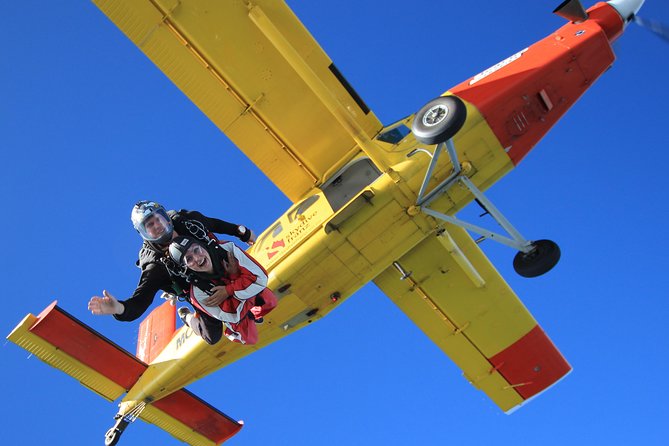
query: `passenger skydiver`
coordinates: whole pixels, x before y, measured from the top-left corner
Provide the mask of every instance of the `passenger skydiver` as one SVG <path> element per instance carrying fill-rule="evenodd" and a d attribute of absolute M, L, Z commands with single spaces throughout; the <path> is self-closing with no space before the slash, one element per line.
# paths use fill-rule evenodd
<path fill-rule="evenodd" d="M 208 343 L 213 344 L 219 341 L 223 334 L 232 341 L 244 344 L 255 344 L 258 339 L 256 323 L 261 323 L 264 316 L 274 309 L 277 304 L 277 298 L 267 286 L 267 274 L 263 267 L 253 258 L 231 242 L 220 242 L 214 239 L 204 242 L 191 237 L 176 237 L 169 246 L 170 257 L 187 271 L 191 285 L 189 294 L 191 303 L 195 309 L 195 314 L 184 306 L 177 311 L 183 322 Z M 212 304 L 209 295 L 226 295 L 222 301 Z"/>

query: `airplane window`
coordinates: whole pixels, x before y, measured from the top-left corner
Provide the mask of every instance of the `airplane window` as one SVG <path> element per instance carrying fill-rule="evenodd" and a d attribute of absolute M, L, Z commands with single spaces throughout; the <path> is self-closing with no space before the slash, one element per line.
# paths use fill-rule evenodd
<path fill-rule="evenodd" d="M 271 231 L 272 237 L 276 237 L 278 235 L 282 232 L 282 226 L 279 222 Z"/>
<path fill-rule="evenodd" d="M 313 195 L 306 199 L 301 203 L 297 207 L 294 211 L 290 213 L 289 217 L 290 221 L 294 221 L 298 216 L 304 214 L 308 208 L 309 208 L 319 199 L 319 195 Z"/>
<path fill-rule="evenodd" d="M 394 144 L 398 143 L 408 135 L 412 131 L 405 125 L 400 123 L 400 125 L 382 133 L 377 137 L 378 140 L 389 143 Z"/>

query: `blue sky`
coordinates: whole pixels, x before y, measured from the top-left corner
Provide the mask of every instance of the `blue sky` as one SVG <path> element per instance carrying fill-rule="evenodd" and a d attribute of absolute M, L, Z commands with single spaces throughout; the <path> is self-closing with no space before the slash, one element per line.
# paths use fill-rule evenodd
<path fill-rule="evenodd" d="M 635 25 L 614 46 L 619 59 L 517 169 L 490 189 L 489 196 L 528 238 L 550 238 L 559 242 L 564 256 L 553 272 L 536 279 L 522 279 L 511 270 L 512 249 L 485 243 L 485 251 L 575 369 L 564 381 L 511 416 L 505 415 L 461 376 L 460 372 L 373 284 L 365 287 L 325 319 L 189 387 L 196 394 L 247 425 L 229 444 L 327 445 L 354 444 L 504 444 L 522 441 L 529 444 L 664 444 L 669 433 L 666 397 L 668 294 L 667 177 L 664 169 L 669 161 L 667 123 L 669 44 Z M 4 68 L 0 73 L 0 134 L 3 253 L 0 257 L 5 301 L 0 331 L 6 335 L 29 312 L 37 314 L 55 298 L 61 307 L 133 353 L 138 326 L 88 314 L 86 302 L 104 288 L 121 298 L 131 294 L 140 272 L 133 265 L 141 241 L 128 221 L 131 207 L 138 199 L 153 198 L 171 208 L 190 208 L 262 231 L 291 204 L 91 3 L 24 1 L 5 4 L 0 18 Z M 478 0 L 474 2 L 329 1 L 289 0 L 289 4 L 383 123 L 390 123 L 417 110 L 428 100 L 552 32 L 564 22 L 550 13 L 558 2 Z M 4 401 L 0 409 L 0 444 L 100 445 L 117 407 L 10 343 L 3 344 L 0 372 Z M 139 421 L 125 432 L 121 445 L 180 444 L 158 428 Z M 221 170 L 213 170 L 199 190 L 189 190 L 179 166 L 189 158 L 200 165 L 212 159 Z M 669 2 L 648 0 L 640 15 L 669 22 Z"/>

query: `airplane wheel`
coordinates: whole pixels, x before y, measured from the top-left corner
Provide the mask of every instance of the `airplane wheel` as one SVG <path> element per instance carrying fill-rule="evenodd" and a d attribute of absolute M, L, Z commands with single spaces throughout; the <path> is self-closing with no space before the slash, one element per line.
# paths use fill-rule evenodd
<path fill-rule="evenodd" d="M 422 143 L 430 145 L 445 142 L 454 136 L 462 127 L 466 119 L 467 113 L 465 104 L 461 99 L 455 96 L 441 96 L 429 102 L 416 113 L 412 126 L 412 131 L 417 140 Z"/>
<path fill-rule="evenodd" d="M 117 429 L 113 427 L 106 432 L 105 437 L 105 446 L 113 446 L 117 444 L 120 438 L 122 432 Z"/>
<path fill-rule="evenodd" d="M 540 276 L 553 268 L 559 261 L 561 254 L 559 247 L 556 243 L 550 240 L 540 240 L 533 242 L 534 249 L 530 253 L 518 252 L 513 261 L 514 270 L 520 275 L 528 278 Z"/>

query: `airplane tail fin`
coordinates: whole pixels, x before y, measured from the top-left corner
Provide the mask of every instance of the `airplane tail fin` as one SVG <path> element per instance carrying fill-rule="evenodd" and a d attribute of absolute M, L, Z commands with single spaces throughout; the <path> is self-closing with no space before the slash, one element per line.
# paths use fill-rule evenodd
<path fill-rule="evenodd" d="M 6 338 L 30 352 L 46 363 L 77 379 L 81 384 L 110 401 L 116 400 L 134 385 L 147 368 L 147 364 L 64 311 L 54 302 L 37 316 L 28 314 Z M 167 397 L 148 404 L 140 415 L 142 419 L 158 426 L 177 438 L 192 445 L 211 446 L 220 444 L 238 432 L 242 425 L 182 388 Z M 168 321 L 167 310 L 160 307 L 154 317 L 149 316 L 147 325 L 153 324 L 153 329 L 147 327 L 145 342 L 154 338 L 153 333 L 169 333 L 169 328 L 156 329 L 156 320 Z M 167 341 L 157 338 L 157 342 L 149 345 L 147 358 L 157 355 L 162 348 L 160 343 L 169 341 L 174 330 L 172 326 L 172 333 L 165 335 Z"/>
<path fill-rule="evenodd" d="M 170 341 L 176 329 L 176 306 L 170 302 L 166 302 L 155 309 L 141 322 L 137 342 L 137 351 L 136 356 L 147 364 L 151 363 L 165 347 Z"/>

